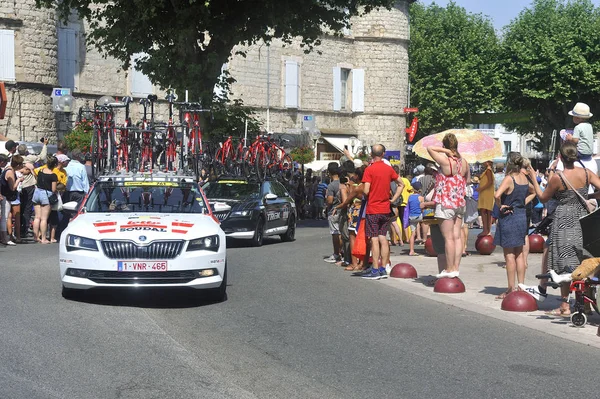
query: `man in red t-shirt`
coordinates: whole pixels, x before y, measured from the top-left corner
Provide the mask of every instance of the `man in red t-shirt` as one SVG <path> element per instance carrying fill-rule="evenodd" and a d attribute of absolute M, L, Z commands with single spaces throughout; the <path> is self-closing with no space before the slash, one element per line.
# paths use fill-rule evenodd
<path fill-rule="evenodd" d="M 399 176 L 389 164 L 383 161 L 383 157 L 385 153 L 385 147 L 379 144 L 372 147 L 371 152 L 373 160 L 372 164 L 365 169 L 362 182 L 364 183 L 364 193 L 367 197 L 365 228 L 366 235 L 371 241 L 371 247 L 373 263 L 373 267 L 365 273 L 362 277 L 369 279 L 376 279 L 387 278 L 386 265 L 379 268 L 377 267 L 380 256 L 384 262 L 388 262 L 390 250 L 386 235 L 388 231 L 391 220 L 391 203 L 397 200 L 400 196 L 404 187 L 402 180 Z M 397 189 L 390 200 L 391 182 L 393 181 L 397 182 Z"/>

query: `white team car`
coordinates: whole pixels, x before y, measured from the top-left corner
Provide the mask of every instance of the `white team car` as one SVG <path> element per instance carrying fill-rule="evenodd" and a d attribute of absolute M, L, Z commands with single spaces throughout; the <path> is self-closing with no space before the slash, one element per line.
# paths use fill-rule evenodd
<path fill-rule="evenodd" d="M 78 211 L 61 236 L 59 259 L 63 298 L 72 298 L 83 290 L 99 287 L 189 287 L 202 290 L 213 301 L 225 300 L 227 279 L 226 238 L 202 190 L 191 177 L 157 173 L 149 175 L 118 175 L 101 177 L 92 188 L 78 209 L 75 202 L 64 203 L 64 209 Z M 213 206 L 229 207 L 224 204 L 217 204 Z"/>

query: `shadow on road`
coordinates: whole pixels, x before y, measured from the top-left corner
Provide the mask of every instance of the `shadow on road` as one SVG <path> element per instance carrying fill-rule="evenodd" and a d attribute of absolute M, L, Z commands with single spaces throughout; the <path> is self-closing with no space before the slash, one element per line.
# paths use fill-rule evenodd
<path fill-rule="evenodd" d="M 89 290 L 82 292 L 75 298 L 71 299 L 73 301 L 101 305 L 125 307 L 134 307 L 156 309 L 178 309 L 198 307 L 202 307 L 208 305 L 218 306 L 220 304 L 211 301 L 201 290 L 197 290 L 190 288 L 130 288 L 116 289 L 94 288 Z"/>

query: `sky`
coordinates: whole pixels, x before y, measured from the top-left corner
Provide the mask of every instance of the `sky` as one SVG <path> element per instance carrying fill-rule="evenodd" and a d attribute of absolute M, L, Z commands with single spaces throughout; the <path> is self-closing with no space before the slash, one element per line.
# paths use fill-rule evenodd
<path fill-rule="evenodd" d="M 453 0 L 456 4 L 464 8 L 469 12 L 476 13 L 480 13 L 489 16 L 493 22 L 496 30 L 500 30 L 512 20 L 517 17 L 520 12 L 531 4 L 531 0 Z M 445 7 L 450 0 L 418 0 L 423 4 L 428 5 L 434 2 L 438 5 Z M 600 0 L 593 0 L 592 3 L 597 6 L 600 6 Z"/>

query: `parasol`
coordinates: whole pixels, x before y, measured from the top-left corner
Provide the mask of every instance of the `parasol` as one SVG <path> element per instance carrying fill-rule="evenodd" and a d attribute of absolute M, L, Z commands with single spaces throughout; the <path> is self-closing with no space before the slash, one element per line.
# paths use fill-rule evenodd
<path fill-rule="evenodd" d="M 479 130 L 467 129 L 451 129 L 440 133 L 429 135 L 418 141 L 414 146 L 412 150 L 417 156 L 434 161 L 427 152 L 427 147 L 432 146 L 443 147 L 442 140 L 445 135 L 449 133 L 455 134 L 458 140 L 458 150 L 462 157 L 470 163 L 482 162 L 494 159 L 503 155 L 502 148 L 500 142 L 484 133 Z"/>

